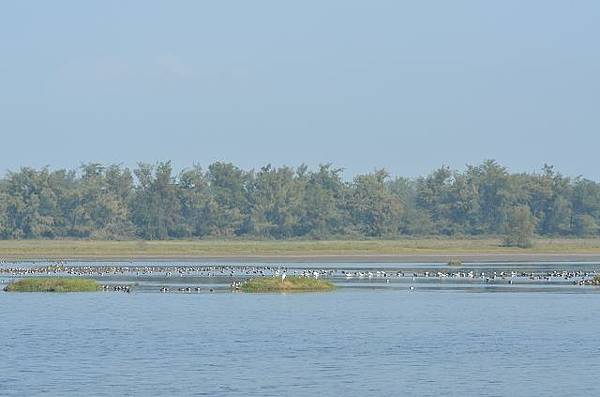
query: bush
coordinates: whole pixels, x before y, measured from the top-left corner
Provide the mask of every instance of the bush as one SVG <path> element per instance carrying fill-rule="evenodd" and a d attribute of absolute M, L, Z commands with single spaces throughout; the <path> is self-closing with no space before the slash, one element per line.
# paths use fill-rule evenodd
<path fill-rule="evenodd" d="M 334 284 L 329 281 L 305 277 L 292 276 L 282 280 L 278 277 L 253 278 L 244 283 L 241 288 L 243 292 L 290 292 L 313 291 L 329 291 L 335 289 Z"/>
<path fill-rule="evenodd" d="M 525 206 L 521 206 L 513 208 L 509 211 L 508 218 L 505 227 L 504 245 L 510 247 L 529 248 L 533 246 L 534 231 L 535 229 L 536 221 L 530 211 L 529 207 Z"/>
<path fill-rule="evenodd" d="M 594 217 L 588 214 L 581 214 L 575 216 L 573 220 L 573 230 L 576 235 L 580 237 L 587 237 L 597 235 L 599 228 Z"/>
<path fill-rule="evenodd" d="M 22 279 L 11 283 L 4 289 L 8 292 L 90 292 L 99 290 L 96 281 L 88 279 L 72 278 L 36 278 L 38 277 Z"/>

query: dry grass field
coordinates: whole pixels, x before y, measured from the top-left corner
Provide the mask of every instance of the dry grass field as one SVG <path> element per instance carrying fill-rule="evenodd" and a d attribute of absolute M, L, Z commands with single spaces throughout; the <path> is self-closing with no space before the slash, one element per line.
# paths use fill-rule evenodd
<path fill-rule="evenodd" d="M 562 260 L 579 259 L 600 260 L 600 239 L 538 239 L 532 248 L 527 249 L 502 247 L 500 239 L 431 239 L 373 240 L 349 241 L 345 240 L 317 241 L 191 240 L 153 241 L 105 241 L 83 240 L 8 240 L 0 241 L 0 257 L 4 260 L 57 260 L 61 259 L 110 260 L 174 259 L 185 260 L 274 260 L 307 261 L 320 260 L 327 261 L 346 260 L 369 261 L 406 261 L 411 262 L 432 260 L 443 261 L 449 258 L 462 258 L 468 260 L 551 260 L 555 258 Z"/>

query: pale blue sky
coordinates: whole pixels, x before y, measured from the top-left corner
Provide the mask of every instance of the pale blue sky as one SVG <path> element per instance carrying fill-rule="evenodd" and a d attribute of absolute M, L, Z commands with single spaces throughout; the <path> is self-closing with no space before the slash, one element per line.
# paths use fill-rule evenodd
<path fill-rule="evenodd" d="M 298 165 L 331 162 L 353 174 L 384 167 L 395 175 L 415 176 L 427 173 L 444 163 L 456 169 L 492 157 L 516 172 L 538 170 L 547 161 L 565 173 L 600 180 L 600 1 L 503 1 L 354 1 L 350 0 L 320 1 L 123 1 L 40 1 L 14 0 L 0 3 L 0 173 L 26 165 L 74 168 L 84 161 L 116 162 L 131 166 L 136 162 L 172 159 L 177 167 L 225 159 L 248 169 L 268 163 Z"/>

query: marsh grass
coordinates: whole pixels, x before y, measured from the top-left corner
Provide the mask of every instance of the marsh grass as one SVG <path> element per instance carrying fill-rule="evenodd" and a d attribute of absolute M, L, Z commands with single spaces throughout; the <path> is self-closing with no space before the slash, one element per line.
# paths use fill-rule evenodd
<path fill-rule="evenodd" d="M 300 292 L 323 291 L 330 291 L 335 289 L 335 285 L 327 280 L 322 280 L 304 277 L 290 276 L 283 281 L 278 277 L 253 278 L 244 283 L 241 288 L 243 292 Z"/>
<path fill-rule="evenodd" d="M 26 278 L 10 283 L 6 288 L 6 292 L 88 292 L 97 291 L 99 288 L 96 281 L 88 279 L 72 278 L 39 278 Z"/>
<path fill-rule="evenodd" d="M 95 259 L 192 258 L 279 257 L 324 257 L 340 255 L 356 256 L 385 255 L 415 255 L 438 254 L 457 256 L 461 254 L 476 253 L 500 254 L 525 253 L 593 253 L 600 254 L 600 239 L 535 239 L 534 247 L 526 249 L 502 246 L 502 240 L 493 238 L 471 239 L 427 238 L 417 239 L 411 238 L 394 240 L 335 240 L 321 241 L 299 240 L 273 241 L 231 240 L 180 240 L 158 241 L 107 241 L 85 240 L 8 240 L 0 241 L 0 258 L 21 260 L 26 259 Z"/>

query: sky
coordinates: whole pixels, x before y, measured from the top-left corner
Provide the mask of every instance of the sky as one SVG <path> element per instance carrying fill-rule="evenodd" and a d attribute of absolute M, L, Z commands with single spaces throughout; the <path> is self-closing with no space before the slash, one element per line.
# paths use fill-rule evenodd
<path fill-rule="evenodd" d="M 423 176 L 444 164 L 456 169 L 493 158 L 515 172 L 540 170 L 544 163 L 554 164 L 562 174 L 600 180 L 600 1 L 507 0 L 499 1 L 394 0 L 212 1 L 155 0 L 41 1 L 1 1 L 0 7 L 0 173 L 26 166 L 73 169 L 86 162 L 116 163 L 134 167 L 137 162 L 172 160 L 176 169 L 226 160 L 246 169 L 264 166 L 332 163 L 350 176 L 385 167 L 392 175 Z"/>

